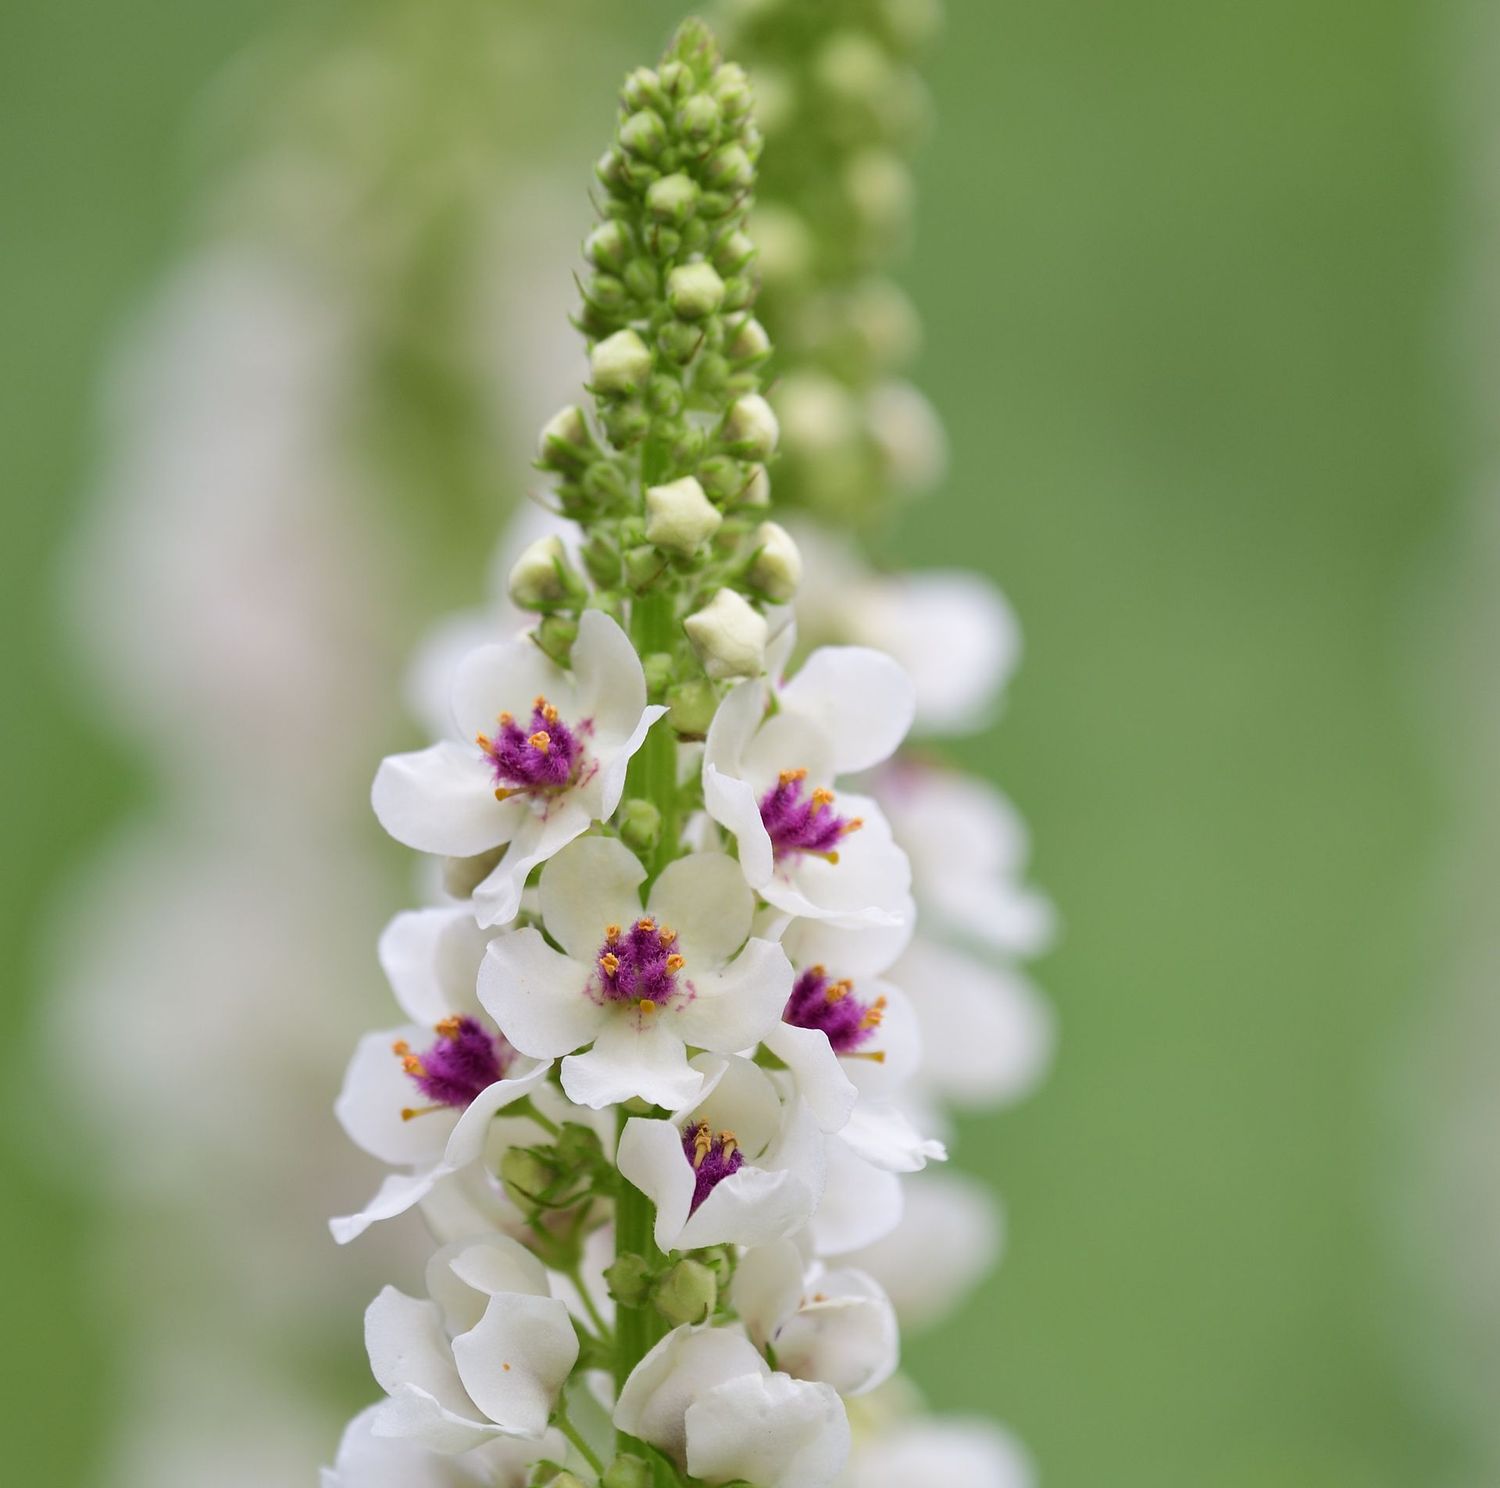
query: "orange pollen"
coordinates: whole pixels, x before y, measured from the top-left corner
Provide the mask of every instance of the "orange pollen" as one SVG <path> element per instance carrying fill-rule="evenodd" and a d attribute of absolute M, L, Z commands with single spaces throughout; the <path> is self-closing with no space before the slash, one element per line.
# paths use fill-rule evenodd
<path fill-rule="evenodd" d="M 538 694 L 533 701 L 533 706 L 535 710 L 545 711 L 549 705 L 544 695 Z"/>
<path fill-rule="evenodd" d="M 786 786 L 805 779 L 808 773 L 807 768 L 795 768 L 781 771 L 778 778 L 781 785 Z"/>
<path fill-rule="evenodd" d="M 834 800 L 834 792 L 821 786 L 813 791 L 810 798 L 812 811 L 815 812 L 831 805 Z"/>
<path fill-rule="evenodd" d="M 476 742 L 478 746 L 483 752 L 488 753 L 492 751 L 492 740 L 485 734 L 481 732 L 476 735 Z"/>
<path fill-rule="evenodd" d="M 514 721 L 514 716 L 507 711 L 502 711 L 498 716 L 498 722 L 504 727 L 511 725 Z"/>
<path fill-rule="evenodd" d="M 543 754 L 549 753 L 551 740 L 548 732 L 539 730 L 531 735 L 528 741 L 531 746 Z"/>
<path fill-rule="evenodd" d="M 419 1079 L 425 1075 L 425 1070 L 418 1056 L 414 1054 L 407 1054 L 402 1057 L 402 1063 L 405 1073 Z"/>
<path fill-rule="evenodd" d="M 819 979 L 824 979 L 827 975 L 827 971 L 826 966 L 821 963 L 816 963 L 810 969 L 811 975 Z"/>
<path fill-rule="evenodd" d="M 504 787 L 497 787 L 494 791 L 495 799 L 499 802 L 504 802 L 513 796 L 521 793 L 519 789 Z"/>
<path fill-rule="evenodd" d="M 846 835 L 860 830 L 864 824 L 863 819 L 859 817 L 855 817 L 848 820 L 842 827 L 842 834 Z"/>
<path fill-rule="evenodd" d="M 712 1149 L 713 1140 L 710 1132 L 705 1124 L 697 1133 L 694 1142 L 693 1165 L 695 1169 L 700 1167 Z"/>
<path fill-rule="evenodd" d="M 826 852 L 809 852 L 809 856 L 817 857 L 823 859 L 831 865 L 838 865 L 840 858 L 838 851 L 828 851 Z M 850 830 L 846 826 L 845 831 Z"/>
<path fill-rule="evenodd" d="M 851 980 L 846 979 L 835 983 L 828 987 L 825 994 L 828 1003 L 836 1003 L 849 995 L 853 989 L 853 984 Z"/>
<path fill-rule="evenodd" d="M 434 1030 L 439 1036 L 449 1039 L 454 1039 L 458 1037 L 461 1025 L 460 1019 L 456 1016 L 450 1015 L 436 1024 Z"/>
<path fill-rule="evenodd" d="M 398 1039 L 392 1045 L 392 1052 L 398 1056 L 405 1056 L 411 1054 L 411 1048 L 409 1043 L 403 1039 Z"/>
<path fill-rule="evenodd" d="M 653 918 L 647 916 L 637 920 L 635 928 L 640 931 L 649 933 L 656 929 L 656 923 Z"/>
<path fill-rule="evenodd" d="M 848 1058 L 861 1059 L 878 1064 L 884 1064 L 886 1060 L 886 1051 L 857 1051 L 845 1054 L 841 1057 Z"/>
<path fill-rule="evenodd" d="M 623 930 L 619 924 L 609 924 L 606 928 L 605 932 L 606 942 L 612 945 L 617 943 Z"/>
<path fill-rule="evenodd" d="M 640 998 L 638 1005 L 638 1009 L 641 1014 L 654 1014 L 656 1010 L 656 1003 L 649 998 Z"/>
<path fill-rule="evenodd" d="M 555 724 L 558 720 L 558 711 L 555 706 L 548 704 L 542 710 L 543 718 L 550 724 Z"/>
<path fill-rule="evenodd" d="M 666 964 L 666 968 L 670 973 L 675 973 L 681 970 L 685 964 L 685 958 L 679 954 L 673 954 L 667 958 Z"/>
<path fill-rule="evenodd" d="M 723 1158 L 728 1161 L 738 1149 L 737 1140 L 733 1132 L 727 1130 L 721 1133 L 721 1149 Z"/>
<path fill-rule="evenodd" d="M 612 953 L 605 953 L 601 958 L 600 963 L 605 972 L 612 975 L 618 971 L 620 964 L 619 957 Z"/>
<path fill-rule="evenodd" d="M 433 1113 L 446 1108 L 436 1105 L 420 1108 L 402 1108 L 400 1114 L 403 1122 L 412 1120 L 424 1115 Z"/>
<path fill-rule="evenodd" d="M 659 935 L 659 941 L 662 946 L 668 946 L 674 943 L 678 939 L 677 932 L 673 929 L 666 926 L 662 926 Z"/>

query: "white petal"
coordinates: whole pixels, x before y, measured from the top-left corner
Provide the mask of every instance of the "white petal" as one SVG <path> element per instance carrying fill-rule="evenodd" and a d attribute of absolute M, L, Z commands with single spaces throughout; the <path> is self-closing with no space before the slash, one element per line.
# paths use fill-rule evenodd
<path fill-rule="evenodd" d="M 1050 1007 L 1024 977 L 1008 967 L 987 965 L 923 938 L 915 942 L 892 971 L 892 980 L 908 989 L 922 1028 L 926 1059 L 924 1079 L 941 1099 L 963 1106 L 982 1107 L 1017 1100 L 1030 1092 L 1047 1072 L 1056 1039 L 1055 1019 Z"/>
<path fill-rule="evenodd" d="M 450 1015 L 476 1012 L 475 979 L 487 942 L 467 906 L 445 906 L 397 913 L 381 934 L 378 947 L 379 961 L 402 1008 L 413 1021 L 430 1027 Z"/>
<path fill-rule="evenodd" d="M 502 1234 L 487 1234 L 447 1243 L 431 1254 L 424 1272 L 429 1297 L 441 1308 L 447 1333 L 455 1335 L 473 1328 L 480 1321 L 491 1297 L 508 1292 L 547 1297 L 549 1290 L 547 1273 L 538 1260 L 519 1241 Z"/>
<path fill-rule="evenodd" d="M 738 1377 L 702 1394 L 686 1411 L 687 1469 L 693 1476 L 719 1481 L 737 1479 L 784 1488 L 831 1488 L 845 1467 L 850 1447 L 850 1431 L 842 1401 L 831 1387 L 779 1375 Z"/>
<path fill-rule="evenodd" d="M 916 691 L 910 676 L 894 659 L 880 651 L 854 646 L 828 647 L 816 649 L 780 693 L 784 709 L 812 720 L 832 742 L 835 773 L 848 774 L 868 769 L 890 757 L 910 729 L 915 712 Z"/>
<path fill-rule="evenodd" d="M 900 1360 L 897 1321 L 891 1302 L 873 1279 L 856 1270 L 837 1270 L 816 1275 L 807 1288 L 812 1292 L 786 1321 L 774 1339 L 778 1367 L 797 1378 L 823 1381 L 846 1397 L 867 1393 L 890 1377 Z"/>
<path fill-rule="evenodd" d="M 690 1111 L 683 1107 L 679 1115 L 707 1123 L 716 1130 L 734 1131 L 747 1159 L 757 1161 L 774 1145 L 787 1119 L 780 1090 L 768 1073 L 746 1057 L 724 1057 L 707 1053 L 696 1056 L 691 1065 L 704 1075 L 704 1087 Z"/>
<path fill-rule="evenodd" d="M 524 885 L 532 869 L 555 855 L 592 825 L 589 811 L 577 800 L 578 792 L 573 790 L 548 801 L 545 814 L 539 814 L 524 805 L 525 814 L 499 863 L 473 891 L 474 912 L 480 924 L 487 927 L 509 923 L 519 912 Z M 507 806 L 521 799 L 515 797 Z"/>
<path fill-rule="evenodd" d="M 632 852 L 619 839 L 591 836 L 572 842 L 549 862 L 541 877 L 540 890 L 542 913 L 548 934 L 578 963 L 591 966 L 603 947 L 605 926 L 614 923 L 627 926 L 641 915 L 640 887 L 647 872 Z"/>
<path fill-rule="evenodd" d="M 542 1087 L 551 1068 L 551 1061 L 540 1062 L 528 1069 L 518 1062 L 508 1077 L 492 1084 L 478 1094 L 460 1116 L 447 1141 L 443 1159 L 444 1169 L 452 1171 L 478 1160 L 483 1152 L 492 1121 L 499 1111 Z"/>
<path fill-rule="evenodd" d="M 375 1435 L 373 1428 L 381 1410 L 379 1406 L 367 1408 L 351 1421 L 343 1434 L 334 1469 L 324 1471 L 323 1488 L 485 1488 L 493 1482 L 479 1458 L 455 1458 L 438 1454 L 414 1441 Z"/>
<path fill-rule="evenodd" d="M 390 756 L 380 764 L 372 789 L 372 807 L 383 828 L 396 840 L 418 851 L 457 857 L 475 856 L 510 840 L 529 812 L 520 798 L 497 802 L 492 774 L 476 749 L 444 741 L 421 751 Z"/>
<path fill-rule="evenodd" d="M 1035 1488 L 1037 1477 L 1028 1457 L 1012 1437 L 988 1421 L 941 1418 L 903 1423 L 893 1431 L 883 1432 L 856 1452 L 850 1477 L 852 1488 L 910 1488 L 913 1483 L 942 1483 L 958 1488 Z"/>
<path fill-rule="evenodd" d="M 947 1156 L 942 1142 L 923 1138 L 897 1107 L 862 1099 L 840 1133 L 840 1139 L 863 1160 L 888 1171 L 908 1173 L 918 1171 L 930 1161 L 943 1161 Z"/>
<path fill-rule="evenodd" d="M 593 775 L 580 785 L 579 798 L 586 804 L 593 820 L 607 820 L 619 805 L 627 775 L 630 760 L 640 749 L 649 730 L 668 711 L 663 705 L 651 705 L 642 712 L 633 729 L 618 745 L 602 742 L 595 746 L 594 757 L 597 767 Z"/>
<path fill-rule="evenodd" d="M 329 1230 L 338 1244 L 347 1244 L 359 1237 L 373 1224 L 400 1215 L 427 1197 L 444 1174 L 442 1168 L 432 1167 L 413 1173 L 387 1174 L 377 1192 L 362 1210 L 352 1215 L 335 1217 L 329 1220 Z"/>
<path fill-rule="evenodd" d="M 799 969 L 822 963 L 837 978 L 878 977 L 894 964 L 912 940 L 916 918 L 915 905 L 908 894 L 901 904 L 897 924 L 875 926 L 843 926 L 827 920 L 799 919 L 790 924 L 781 938 L 790 958 Z"/>
<path fill-rule="evenodd" d="M 494 1430 L 479 1418 L 460 1381 L 443 1327 L 441 1310 L 434 1302 L 414 1300 L 388 1285 L 370 1305 L 365 1318 L 365 1337 L 372 1373 L 391 1399 L 381 1407 L 374 1428 L 377 1435 L 413 1436 L 439 1451 L 462 1451 L 483 1442 Z"/>
<path fill-rule="evenodd" d="M 479 1408 L 509 1434 L 535 1438 L 542 1436 L 559 1393 L 579 1354 L 578 1339 L 564 1303 L 553 1298 L 504 1293 L 492 1296 L 478 1325 L 453 1340 L 453 1352 L 464 1387 Z"/>
<path fill-rule="evenodd" d="M 731 1282 L 730 1301 L 757 1347 L 763 1349 L 798 1305 L 802 1294 L 804 1269 L 802 1255 L 792 1240 L 779 1240 L 750 1250 L 742 1256 Z"/>
<path fill-rule="evenodd" d="M 598 1110 L 636 1097 L 672 1111 L 692 1103 L 702 1088 L 703 1076 L 689 1066 L 682 1038 L 674 1026 L 678 1020 L 669 1012 L 657 1012 L 650 1023 L 633 1010 L 620 1009 L 605 1017 L 591 1051 L 564 1059 L 561 1071 L 563 1089 L 572 1102 Z"/>
<path fill-rule="evenodd" d="M 540 694 L 559 709 L 564 722 L 574 728 L 580 722 L 574 688 L 567 675 L 545 656 L 530 638 L 523 634 L 509 641 L 482 646 L 466 655 L 455 670 L 452 697 L 452 711 L 459 738 L 467 744 L 480 734 L 493 735 L 498 727 L 498 714 L 510 712 L 523 726 L 530 719 L 534 700 Z"/>
<path fill-rule="evenodd" d="M 825 1186 L 810 1228 L 815 1251 L 822 1256 L 842 1255 L 871 1245 L 894 1230 L 902 1215 L 903 1199 L 901 1180 L 893 1173 L 873 1166 L 855 1154 L 838 1136 L 827 1138 Z"/>
<path fill-rule="evenodd" d="M 703 777 L 704 800 L 707 813 L 735 838 L 740 867 L 750 888 L 763 891 L 772 882 L 774 859 L 772 843 L 764 825 L 754 791 L 745 781 L 719 771 L 712 763 L 705 762 Z"/>
<path fill-rule="evenodd" d="M 672 1248 L 688 1250 L 725 1243 L 754 1246 L 787 1237 L 806 1225 L 819 1198 L 808 1175 L 785 1168 L 767 1170 L 747 1165 L 718 1182 L 679 1233 Z"/>
<path fill-rule="evenodd" d="M 678 931 L 680 951 L 689 962 L 689 969 L 722 967 L 749 935 L 755 899 L 737 862 L 723 853 L 698 852 L 672 862 L 661 873 L 650 893 L 649 909 L 659 922 Z"/>
<path fill-rule="evenodd" d="M 646 708 L 647 693 L 641 662 L 624 631 L 612 618 L 597 610 L 586 610 L 581 617 L 571 659 L 581 716 L 593 719 L 595 735 L 604 744 L 618 744 L 630 736 Z"/>
<path fill-rule="evenodd" d="M 804 854 L 786 858 L 760 892 L 767 900 L 792 914 L 831 920 L 844 925 L 899 925 L 904 917 L 911 884 L 910 865 L 904 852 L 894 842 L 884 815 L 871 798 L 840 791 L 836 807 L 841 815 L 862 818 L 863 827 L 845 837 L 839 845 L 837 864 Z"/>
<path fill-rule="evenodd" d="M 798 1091 L 822 1131 L 836 1132 L 845 1126 L 859 1093 L 832 1048 L 826 1035 L 821 1030 L 804 1028 L 782 1022 L 766 1033 L 764 1040 L 767 1048 L 785 1063 L 795 1079 Z"/>
<path fill-rule="evenodd" d="M 402 1040 L 420 1049 L 423 1038 L 432 1039 L 431 1031 L 412 1025 L 369 1033 L 361 1039 L 347 1069 L 343 1086 L 335 1104 L 335 1114 L 349 1137 L 365 1151 L 387 1163 L 402 1165 L 432 1165 L 438 1161 L 458 1113 L 441 1111 L 403 1121 L 401 1110 L 427 1104 L 414 1082 L 404 1072 L 401 1059 L 392 1051 L 395 1043 Z"/>
<path fill-rule="evenodd" d="M 673 1249 L 687 1221 L 695 1188 L 695 1177 L 690 1163 L 684 1152 L 681 1133 L 675 1124 L 664 1120 L 633 1117 L 627 1121 L 618 1143 L 617 1166 L 622 1176 L 653 1201 L 656 1210 L 654 1228 L 656 1242 L 664 1251 Z"/>
<path fill-rule="evenodd" d="M 685 1459 L 686 1441 L 685 1414 L 698 1395 L 726 1381 L 746 1376 L 768 1375 L 768 1366 L 738 1328 L 680 1327 L 665 1336 L 641 1359 L 623 1385 L 612 1417 L 617 1429 L 657 1447 L 681 1464 Z"/>
<path fill-rule="evenodd" d="M 856 995 L 864 999 L 883 1002 L 881 1021 L 872 1039 L 860 1050 L 841 1061 L 842 1067 L 865 1101 L 882 1102 L 889 1100 L 926 1068 L 922 1024 L 910 999 L 895 985 L 876 979 L 867 979 L 856 984 Z M 878 1054 L 878 1059 L 860 1058 L 865 1053 Z"/>
<path fill-rule="evenodd" d="M 721 971 L 694 976 L 691 959 L 682 973 L 694 997 L 672 1020 L 678 1033 L 689 1044 L 723 1054 L 749 1048 L 776 1027 L 792 991 L 793 971 L 781 947 L 765 940 L 751 939 L 739 956 Z"/>
<path fill-rule="evenodd" d="M 743 756 L 764 716 L 767 702 L 765 684 L 757 679 L 740 683 L 731 689 L 721 702 L 711 723 L 705 742 L 704 763 L 730 776 L 739 777 L 742 773 Z"/>
<path fill-rule="evenodd" d="M 607 1012 L 589 996 L 590 970 L 548 946 L 539 931 L 528 927 L 500 936 L 491 943 L 479 971 L 478 998 L 499 1029 L 519 1051 L 535 1058 L 552 1059 L 568 1053 L 591 1041 L 599 1029 Z"/>
<path fill-rule="evenodd" d="M 837 773 L 836 757 L 832 741 L 813 720 L 796 713 L 781 712 L 766 719 L 743 749 L 740 776 L 760 795 L 775 785 L 781 773 L 788 769 L 806 769 L 813 783 L 830 784 Z"/>
<path fill-rule="evenodd" d="M 883 1238 L 844 1257 L 848 1263 L 872 1275 L 887 1291 L 904 1325 L 915 1328 L 929 1327 L 949 1314 L 994 1267 L 1001 1252 L 1002 1222 L 995 1200 L 985 1185 L 963 1174 L 930 1171 L 909 1179 L 905 1185 L 905 1207 L 899 1223 Z"/>

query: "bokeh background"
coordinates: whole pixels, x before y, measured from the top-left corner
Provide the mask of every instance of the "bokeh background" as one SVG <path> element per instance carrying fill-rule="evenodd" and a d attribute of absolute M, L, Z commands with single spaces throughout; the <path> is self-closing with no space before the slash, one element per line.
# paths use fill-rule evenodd
<path fill-rule="evenodd" d="M 1061 1019 L 1056 1072 L 1030 1102 L 963 1131 L 963 1164 L 998 1184 L 1009 1216 L 1005 1264 L 961 1317 L 910 1345 L 912 1370 L 943 1406 L 1003 1416 L 1058 1488 L 1377 1488 L 1494 1485 L 1500 1234 L 1489 1071 L 1496 1017 L 1486 956 L 1484 767 L 1492 758 L 1494 511 L 1486 380 L 1498 105 L 1485 97 L 1483 56 L 1500 60 L 1500 26 L 1484 10 L 1412 0 L 1265 0 L 1252 6 L 954 1 L 929 73 L 940 126 L 921 163 L 921 231 L 903 278 L 927 322 L 919 379 L 949 422 L 952 476 L 898 535 L 903 560 L 983 566 L 1021 614 L 1027 653 L 998 731 L 964 745 L 962 759 L 1000 779 L 1033 826 L 1036 876 L 1061 906 L 1066 933 L 1038 974 Z M 96 1048 L 69 1070 L 45 1004 L 61 965 L 107 964 L 111 944 L 78 875 L 182 767 L 100 708 L 98 672 L 80 661 L 78 532 L 98 499 L 110 358 L 172 265 L 244 207 L 213 202 L 216 178 L 305 117 L 283 86 L 385 8 L 267 0 L 82 0 L 0 8 L 0 624 L 6 661 L 0 958 L 8 1055 L 0 1372 L 7 1480 L 67 1487 L 104 1483 L 140 1369 L 117 1297 L 137 1286 L 149 1311 L 192 1306 L 195 1253 L 224 1289 L 258 1263 L 258 1288 L 306 1293 L 352 1263 L 315 1229 L 267 1262 L 186 1230 L 170 1206 L 121 1204 L 104 1150 L 52 1116 L 59 1071 L 70 1103 L 88 1106 Z M 386 131 L 344 140 L 382 192 L 442 176 L 429 155 L 465 133 L 465 170 L 492 174 L 505 250 L 562 306 L 572 265 L 550 249 L 587 228 L 586 170 L 611 125 L 615 76 L 658 50 L 678 7 L 563 0 L 545 8 L 426 0 L 384 40 L 468 64 L 459 124 L 413 107 Z M 320 686 L 381 665 L 393 679 L 427 617 L 478 600 L 490 543 L 524 482 L 524 410 L 463 407 L 431 336 L 448 240 L 440 181 L 421 246 L 373 247 L 344 219 L 324 271 L 333 296 L 345 245 L 363 282 L 391 286 L 380 397 L 424 410 L 411 424 L 375 417 L 380 496 L 357 514 L 371 543 L 329 569 L 376 604 Z M 335 1004 L 352 1040 L 361 995 L 384 1014 L 368 936 L 407 886 L 363 810 L 367 768 L 403 736 L 397 696 L 329 774 L 346 862 L 367 861 L 377 882 L 349 915 L 347 962 L 369 981 Z M 153 1027 L 148 1010 L 119 1048 L 141 1089 L 212 1082 L 214 1054 Z M 296 1388 L 352 1408 L 364 1398 L 356 1310 L 329 1343 L 299 1345 Z M 494 358 L 519 401 L 559 324 L 517 334 L 515 304 Z M 292 1051 L 303 1036 L 283 993 L 253 1038 Z M 201 761 L 208 798 L 244 789 L 232 755 Z M 436 430 L 471 452 L 434 479 L 423 462 Z M 243 1180 L 246 1204 L 277 1204 L 273 1155 Z M 232 1390 L 198 1409 L 208 1438 L 236 1412 Z M 166 507 L 142 549 L 178 536 Z M 502 36 L 492 51 L 466 44 L 481 24 Z M 234 1125 L 251 1140 L 262 1113 L 238 1110 Z"/>

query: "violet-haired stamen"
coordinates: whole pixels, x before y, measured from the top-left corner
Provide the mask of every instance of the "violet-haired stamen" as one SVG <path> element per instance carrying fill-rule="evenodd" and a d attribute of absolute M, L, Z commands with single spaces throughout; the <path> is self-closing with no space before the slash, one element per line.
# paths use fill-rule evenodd
<path fill-rule="evenodd" d="M 436 1041 L 419 1056 L 406 1040 L 396 1040 L 391 1049 L 402 1062 L 403 1070 L 432 1104 L 421 1108 L 402 1108 L 404 1121 L 442 1109 L 464 1110 L 482 1091 L 503 1078 L 516 1053 L 504 1036 L 492 1032 L 474 1016 L 452 1015 L 435 1024 Z"/>
<path fill-rule="evenodd" d="M 695 1187 L 689 1213 L 694 1213 L 718 1184 L 741 1168 L 745 1160 L 734 1133 L 728 1130 L 715 1133 L 706 1123 L 698 1122 L 687 1127 L 682 1134 L 683 1152 L 695 1173 Z"/>
<path fill-rule="evenodd" d="M 845 1057 L 867 1058 L 879 1063 L 884 1063 L 884 1051 L 865 1052 L 863 1048 L 874 1036 L 882 1021 L 887 1003 L 883 995 L 867 1001 L 855 995 L 854 983 L 848 979 L 833 979 L 822 964 L 805 969 L 797 978 L 783 1014 L 784 1021 L 799 1027 L 823 1031 L 836 1054 Z"/>
<path fill-rule="evenodd" d="M 844 837 L 863 827 L 862 818 L 841 816 L 833 809 L 835 794 L 825 786 L 806 791 L 807 769 L 795 768 L 782 770 L 775 785 L 763 794 L 759 802 L 761 818 L 777 859 L 797 853 L 820 857 L 832 864 L 839 862 L 837 847 Z"/>

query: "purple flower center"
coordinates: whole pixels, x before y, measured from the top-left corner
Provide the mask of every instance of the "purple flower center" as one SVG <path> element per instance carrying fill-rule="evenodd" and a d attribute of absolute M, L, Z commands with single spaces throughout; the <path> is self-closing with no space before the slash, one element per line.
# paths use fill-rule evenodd
<path fill-rule="evenodd" d="M 515 1049 L 500 1035 L 490 1032 L 482 1023 L 470 1016 L 450 1016 L 435 1026 L 437 1041 L 418 1055 L 404 1039 L 393 1044 L 393 1052 L 401 1059 L 404 1070 L 431 1104 L 422 1109 L 403 1108 L 403 1120 L 441 1108 L 465 1109 L 484 1090 L 502 1078 L 515 1057 Z"/>
<path fill-rule="evenodd" d="M 873 1038 L 882 1021 L 886 1003 L 883 996 L 867 1002 L 855 995 L 852 980 L 832 980 L 824 966 L 816 965 L 799 974 L 783 1014 L 783 1021 L 796 1026 L 824 1031 L 836 1055 L 852 1055 Z M 884 1051 L 858 1054 L 862 1058 L 884 1062 Z"/>
<path fill-rule="evenodd" d="M 479 733 L 476 741 L 491 763 L 496 783 L 496 798 L 502 801 L 515 794 L 558 790 L 576 779 L 584 752 L 578 735 L 587 728 L 571 730 L 547 699 L 539 695 L 534 701 L 529 728 L 523 729 L 509 712 L 498 716 L 499 732 L 493 737 Z"/>
<path fill-rule="evenodd" d="M 759 811 L 777 859 L 795 853 L 806 853 L 824 858 L 832 864 L 838 861 L 837 845 L 843 838 L 863 826 L 862 818 L 844 818 L 833 809 L 834 792 L 822 787 L 807 791 L 807 772 L 804 768 L 781 771 L 777 783 L 760 798 Z"/>
<path fill-rule="evenodd" d="M 649 917 L 641 917 L 627 929 L 613 924 L 607 927 L 605 940 L 596 960 L 601 994 L 609 1001 L 637 1004 L 643 1013 L 652 1013 L 677 994 L 677 978 L 685 960 L 675 949 L 677 933 Z"/>
<path fill-rule="evenodd" d="M 695 1171 L 695 1187 L 689 1214 L 695 1213 L 719 1182 L 738 1171 L 744 1165 L 744 1157 L 732 1132 L 713 1133 L 706 1123 L 697 1123 L 685 1128 L 682 1137 L 683 1152 Z"/>

